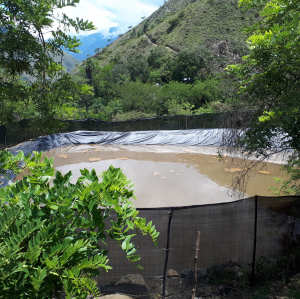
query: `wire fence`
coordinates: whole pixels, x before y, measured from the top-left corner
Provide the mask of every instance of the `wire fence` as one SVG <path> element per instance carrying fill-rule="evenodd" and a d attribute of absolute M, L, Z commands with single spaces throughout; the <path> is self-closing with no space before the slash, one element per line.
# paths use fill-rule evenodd
<path fill-rule="evenodd" d="M 158 240 L 158 245 L 154 246 L 149 236 L 137 235 L 135 241 L 141 258 L 140 265 L 145 269 L 141 270 L 135 267 L 126 260 L 124 253 L 113 241 L 108 240 L 108 256 L 113 269 L 96 278 L 100 285 L 114 281 L 121 275 L 132 274 L 141 274 L 145 278 L 161 276 L 165 275 L 165 269 L 173 269 L 178 272 L 188 269 L 193 269 L 195 252 L 195 245 L 198 231 L 202 232 L 201 237 L 198 264 L 199 269 L 232 262 L 246 262 L 254 264 L 259 257 L 273 258 L 288 254 L 288 250 L 295 252 L 298 247 L 300 239 L 300 220 L 293 216 L 292 203 L 298 197 L 262 197 L 258 196 L 227 203 L 194 206 L 148 209 L 139 209 L 139 215 L 148 221 L 152 220 L 160 234 Z"/>

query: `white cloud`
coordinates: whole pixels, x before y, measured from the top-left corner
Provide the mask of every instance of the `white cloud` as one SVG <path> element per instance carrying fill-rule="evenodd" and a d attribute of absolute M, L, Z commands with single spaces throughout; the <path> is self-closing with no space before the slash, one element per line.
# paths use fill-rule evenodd
<path fill-rule="evenodd" d="M 87 35 L 100 32 L 106 37 L 110 37 L 109 28 L 114 27 L 119 28 L 112 34 L 115 36 L 128 30 L 128 26 L 134 26 L 138 24 L 143 16 L 147 17 L 159 7 L 159 4 L 163 4 L 163 0 L 154 0 L 152 1 L 142 0 L 81 0 L 79 4 L 75 7 L 68 7 L 60 10 L 70 17 L 75 19 L 77 17 L 87 20 L 92 21 L 97 30 L 85 32 L 80 32 L 80 35 Z M 76 34 L 75 29 L 68 34 Z"/>

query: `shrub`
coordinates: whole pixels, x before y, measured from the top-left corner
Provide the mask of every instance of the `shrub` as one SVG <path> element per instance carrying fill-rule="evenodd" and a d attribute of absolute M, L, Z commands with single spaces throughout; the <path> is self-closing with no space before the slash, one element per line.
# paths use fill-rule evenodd
<path fill-rule="evenodd" d="M 157 18 L 155 21 L 156 24 L 159 24 L 163 22 L 163 19 L 161 18 Z"/>
<path fill-rule="evenodd" d="M 150 71 L 149 82 L 154 83 L 160 83 L 162 82 L 161 77 L 161 72 L 159 71 L 152 71 L 151 73 Z"/>
<path fill-rule="evenodd" d="M 169 20 L 169 24 L 170 24 L 167 31 L 169 33 L 180 23 L 180 19 L 181 18 L 177 17 Z"/>
<path fill-rule="evenodd" d="M 184 11 L 181 11 L 178 16 L 178 18 L 183 18 L 184 16 Z"/>
<path fill-rule="evenodd" d="M 117 113 L 114 117 L 113 115 L 112 121 L 116 122 L 121 121 L 125 121 L 139 119 L 147 118 L 155 116 L 155 114 L 153 113 L 146 113 L 139 111 L 129 111 L 131 112 L 123 113 Z"/>
<path fill-rule="evenodd" d="M 126 253 L 128 260 L 134 262 L 139 260 L 139 255 L 135 255 L 136 248 L 131 239 L 139 229 L 144 234 L 150 234 L 155 243 L 158 234 L 151 222 L 146 225 L 146 219 L 137 217 L 138 213 L 129 200 L 133 195 L 130 183 L 120 169 L 116 169 L 112 166 L 101 174 L 101 182 L 95 171 L 81 170 L 82 175 L 75 184 L 71 184 L 72 172 L 65 175 L 55 171 L 53 167 L 53 159 L 47 159 L 41 160 L 42 153 L 35 153 L 33 158 L 26 156 L 25 162 L 32 174 L 24 176 L 22 180 L 0 190 L 0 290 L 0 298 L 31 298 L 48 299 L 53 297 L 60 298 L 60 293 L 65 291 L 67 298 L 86 298 L 88 294 L 97 295 L 98 289 L 93 277 L 100 274 L 99 268 L 106 271 L 110 269 L 107 257 L 107 251 L 102 247 L 107 237 L 114 239 Z M 51 186 L 49 182 L 54 178 Z M 104 242 L 100 246 L 99 240 Z M 4 156 L 0 151 L 0 157 Z"/>
<path fill-rule="evenodd" d="M 144 33 L 142 30 L 138 30 L 137 35 L 139 37 L 145 34 Z"/>

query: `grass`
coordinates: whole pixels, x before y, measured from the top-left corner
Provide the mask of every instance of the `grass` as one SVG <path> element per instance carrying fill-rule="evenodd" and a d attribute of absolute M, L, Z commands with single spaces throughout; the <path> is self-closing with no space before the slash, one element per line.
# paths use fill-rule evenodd
<path fill-rule="evenodd" d="M 258 15 L 257 11 L 243 11 L 239 9 L 237 0 L 195 0 L 191 1 L 181 0 L 169 0 L 150 16 L 142 21 L 139 25 L 131 29 L 94 56 L 100 59 L 102 66 L 110 62 L 113 57 L 120 57 L 121 61 L 127 60 L 127 58 L 140 52 L 147 57 L 154 46 L 143 36 L 145 32 L 153 43 L 166 47 L 167 46 L 178 52 L 184 49 L 196 46 L 201 43 L 210 47 L 222 40 L 232 41 L 230 52 L 237 53 L 245 48 L 245 35 L 241 32 L 242 26 L 249 25 L 257 20 Z M 172 52 L 168 54 L 174 56 L 177 54 Z M 148 29 L 144 32 L 145 24 Z"/>

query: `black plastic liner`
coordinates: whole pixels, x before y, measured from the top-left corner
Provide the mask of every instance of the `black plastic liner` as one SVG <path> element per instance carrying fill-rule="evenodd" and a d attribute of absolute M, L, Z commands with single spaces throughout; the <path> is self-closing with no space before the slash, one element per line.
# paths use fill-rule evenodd
<path fill-rule="evenodd" d="M 0 126 L 0 144 L 16 145 L 22 142 L 42 136 L 64 132 L 85 131 L 99 131 L 122 132 L 142 131 L 165 130 L 175 130 L 202 129 L 222 128 L 224 126 L 224 122 L 228 115 L 227 113 L 205 113 L 207 114 L 193 115 L 184 115 L 162 116 L 119 122 L 109 122 L 91 118 L 79 120 L 60 120 L 52 119 L 51 123 L 42 124 L 38 120 L 30 119 L 25 119 L 7 126 Z"/>
<path fill-rule="evenodd" d="M 78 144 L 102 144 L 135 145 L 178 145 L 201 146 L 220 146 L 222 143 L 223 129 L 200 129 L 196 130 L 181 130 L 159 131 L 145 131 L 123 132 L 106 132 L 84 131 L 79 131 L 68 133 L 62 133 L 45 136 L 32 141 L 22 143 L 10 149 L 14 155 L 15 154 L 20 151 L 22 151 L 27 154 L 33 151 L 47 151 L 51 149 L 67 145 Z"/>
<path fill-rule="evenodd" d="M 222 142 L 223 129 L 200 129 L 196 130 L 180 130 L 158 131 L 145 131 L 123 132 L 111 132 L 79 131 L 67 133 L 60 133 L 37 138 L 36 140 L 25 142 L 11 148 L 9 151 L 15 155 L 22 150 L 26 155 L 35 151 L 47 151 L 62 146 L 76 144 L 107 144 L 130 145 L 177 145 L 200 146 L 220 146 Z M 9 181 L 3 177 L 0 177 L 0 187 L 3 187 L 7 185 Z M 14 179 L 14 175 L 10 174 L 10 180 Z"/>

